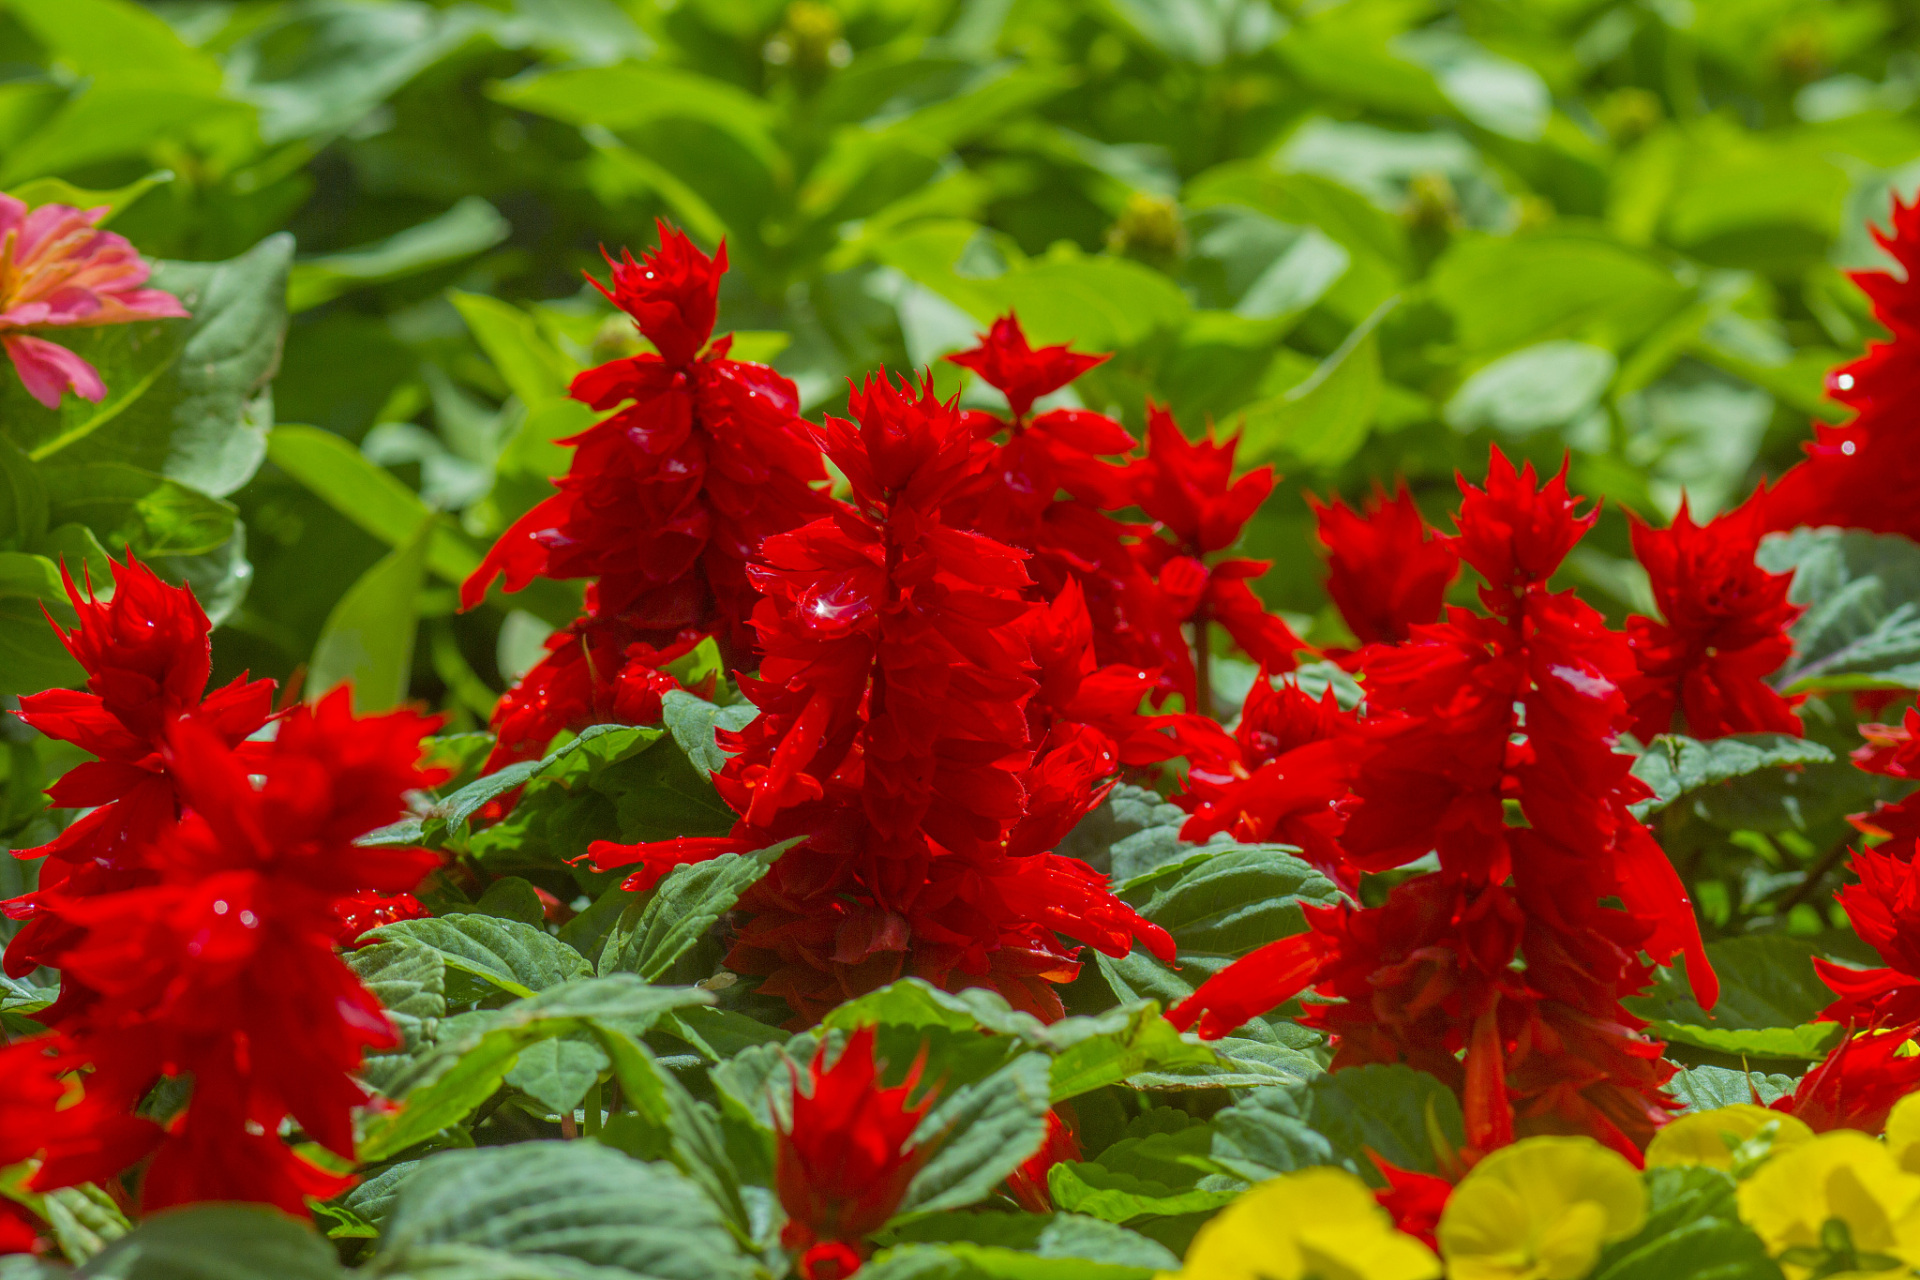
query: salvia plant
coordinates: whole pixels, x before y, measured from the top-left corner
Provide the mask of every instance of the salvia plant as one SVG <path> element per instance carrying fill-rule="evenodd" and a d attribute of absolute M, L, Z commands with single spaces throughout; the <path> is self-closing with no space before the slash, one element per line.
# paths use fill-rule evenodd
<path fill-rule="evenodd" d="M 1798 1280 L 1920 1271 L 1920 202 L 1909 196 L 1916 80 L 1893 6 L 1469 5 L 616 3 L 12 3 L 0 13 L 0 742 L 0 944 L 0 1279 L 376 1280 Z"/>

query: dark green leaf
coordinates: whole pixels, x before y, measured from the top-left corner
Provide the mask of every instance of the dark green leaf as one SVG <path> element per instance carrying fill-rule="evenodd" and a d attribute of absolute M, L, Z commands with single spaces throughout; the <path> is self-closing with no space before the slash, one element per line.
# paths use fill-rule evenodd
<path fill-rule="evenodd" d="M 1795 646 L 1794 656 L 1774 679 L 1790 692 L 1920 687 L 1920 546 L 1896 534 L 1877 535 L 1855 530 L 1804 530 L 1765 539 L 1756 558 L 1763 569 L 1795 574 L 1789 599 L 1807 609 L 1790 630 Z"/>
<path fill-rule="evenodd" d="M 268 1207 L 214 1204 L 185 1207 L 154 1216 L 93 1259 L 77 1273 L 88 1280 L 327 1280 L 344 1274 L 330 1245 L 306 1225 Z"/>
<path fill-rule="evenodd" d="M 915 1142 L 931 1146 L 931 1154 L 909 1186 L 898 1212 L 903 1215 L 922 1215 L 962 1208 L 981 1199 L 1038 1149 L 1045 1136 L 1050 1099 L 1049 1082 L 1050 1061 L 1044 1054 L 1032 1053 L 1021 1056 L 985 1080 L 956 1089 L 929 1113 L 915 1134 Z"/>
<path fill-rule="evenodd" d="M 674 869 L 647 895 L 630 902 L 608 935 L 598 968 L 601 973 L 636 973 L 650 982 L 660 980 L 736 902 L 740 895 L 757 882 L 783 853 L 801 840 L 800 836 L 753 854 L 721 854 L 710 860 Z"/>

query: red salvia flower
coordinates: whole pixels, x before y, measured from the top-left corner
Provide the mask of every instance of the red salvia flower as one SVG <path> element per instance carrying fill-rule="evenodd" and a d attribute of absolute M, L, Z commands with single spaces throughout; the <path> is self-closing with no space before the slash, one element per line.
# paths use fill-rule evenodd
<path fill-rule="evenodd" d="M 1865 724 L 1858 727 L 1866 743 L 1852 754 L 1857 767 L 1867 772 L 1904 780 L 1920 780 L 1920 709 L 1909 707 L 1900 726 Z M 1912 841 L 1920 840 L 1920 793 L 1894 803 L 1882 802 L 1869 814 L 1851 816 L 1850 821 L 1864 832 L 1901 842 L 1899 849 L 1912 850 Z M 1901 857 L 1911 861 L 1912 852 L 1904 852 Z"/>
<path fill-rule="evenodd" d="M 1920 510 L 1910 497 L 1920 486 L 1920 453 L 1914 425 L 1920 418 L 1920 231 L 1920 204 L 1894 200 L 1890 234 L 1870 227 L 1876 242 L 1899 262 L 1901 274 L 1877 270 L 1851 273 L 1850 278 L 1869 297 L 1875 319 L 1890 332 L 1890 341 L 1870 343 L 1865 356 L 1832 372 L 1826 381 L 1829 396 L 1857 411 L 1852 421 L 1843 425 L 1816 424 L 1814 440 L 1805 446 L 1808 457 L 1785 473 L 1770 491 L 1763 489 L 1754 499 L 1766 529 L 1835 525 L 1920 538 Z"/>
<path fill-rule="evenodd" d="M 628 846 L 598 843 L 589 850 L 597 867 L 638 865 L 627 886 L 644 889 L 674 866 L 804 836 L 744 898 L 729 967 L 766 978 L 760 992 L 786 999 L 803 1020 L 909 972 L 943 985 L 994 987 L 1020 1008 L 1051 1018 L 1062 1012 L 1053 984 L 1072 980 L 1079 967 L 1060 932 L 1119 956 L 1138 938 L 1170 956 L 1170 939 L 1108 893 L 1100 876 L 1047 850 L 1101 795 L 1120 752 L 1104 731 L 1045 718 L 1046 739 L 1036 745 L 1030 716 L 1036 614 L 1022 551 L 946 524 L 941 510 L 977 465 L 971 432 L 957 411 L 925 389 L 896 388 L 883 375 L 851 395 L 854 420 L 829 419 L 818 432 L 822 446 L 851 485 L 857 507 L 765 541 L 752 579 L 765 595 L 752 617 L 764 656 L 759 676 L 741 683 L 761 715 L 722 743 L 734 756 L 714 780 L 721 796 L 740 817 L 731 836 Z M 1139 729 L 1116 715 L 1105 723 L 1131 740 Z"/>
<path fill-rule="evenodd" d="M 789 1064 L 794 1083 L 790 1120 L 776 1129 L 775 1190 L 788 1219 L 781 1232 L 781 1243 L 801 1256 L 802 1274 L 833 1280 L 857 1270 L 863 1255 L 863 1239 L 891 1220 L 926 1155 L 909 1141 L 933 1102 L 930 1090 L 914 1101 L 925 1053 L 898 1086 L 882 1088 L 874 1055 L 875 1029 L 866 1025 L 855 1031 L 830 1068 L 826 1066 L 827 1046 L 820 1046 L 803 1081 L 798 1069 Z"/>
<path fill-rule="evenodd" d="M 1270 465 L 1233 478 L 1238 436 L 1217 444 L 1211 432 L 1201 441 L 1189 441 L 1166 408 L 1148 404 L 1148 456 L 1134 464 L 1137 503 L 1169 537 L 1151 536 L 1136 551 L 1144 567 L 1155 575 L 1167 616 L 1161 625 L 1162 661 L 1189 705 L 1200 710 L 1193 660 L 1179 636 L 1179 624 L 1192 622 L 1203 632 L 1207 623 L 1218 622 L 1250 656 L 1276 672 L 1296 666 L 1295 651 L 1305 646 L 1282 619 L 1268 613 L 1247 583 L 1270 568 L 1270 562 L 1238 558 L 1210 561 L 1206 558 L 1236 544 L 1251 517 L 1272 491 L 1276 478 Z"/>
<path fill-rule="evenodd" d="M 1640 674 L 1626 686 L 1635 717 L 1634 733 L 1644 741 L 1673 729 L 1676 712 L 1684 717 L 1685 733 L 1702 740 L 1746 732 L 1801 733 L 1791 702 L 1763 681 L 1792 654 L 1792 642 L 1785 630 L 1803 611 L 1786 601 L 1793 575 L 1768 573 L 1754 562 L 1761 529 L 1759 504 L 1751 503 L 1701 526 L 1694 524 L 1683 500 L 1670 528 L 1660 532 L 1634 518 L 1631 535 L 1636 556 L 1647 570 L 1664 622 L 1635 615 L 1626 626 Z"/>
<path fill-rule="evenodd" d="M 669 655 L 711 632 L 731 654 L 746 656 L 753 645 L 747 618 L 756 599 L 745 570 L 763 539 L 826 514 L 831 503 L 813 486 L 827 477 L 797 411 L 799 395 L 791 382 L 766 366 L 729 359 L 730 336 L 710 343 L 725 250 L 710 259 L 662 222 L 658 251 L 613 263 L 613 288 L 595 285 L 633 318 L 656 350 L 589 369 L 576 377 L 569 394 L 610 417 L 565 442 L 576 453 L 556 492 L 511 525 L 462 588 L 462 607 L 477 605 L 497 577 L 513 592 L 537 578 L 594 578 L 588 613 L 549 644 L 549 654 L 504 697 L 493 718 L 501 737 L 487 769 L 540 754 L 555 734 L 605 720 L 658 716 L 658 695 L 671 686 L 657 669 Z"/>
<path fill-rule="evenodd" d="M 228 747 L 238 747 L 271 716 L 273 684 L 240 678 L 202 698 L 211 672 L 210 623 L 188 587 L 172 587 L 130 556 L 126 563 L 111 562 L 116 592 L 103 604 L 62 573 L 79 624 L 71 631 L 59 630 L 62 641 L 87 673 L 87 691 L 54 690 L 23 697 L 16 715 L 51 738 L 78 744 L 97 758 L 70 769 L 48 792 L 56 807 L 92 810 L 43 847 L 14 851 L 21 858 L 45 857 L 37 890 L 5 904 L 8 916 L 28 922 L 6 949 L 6 970 L 18 977 L 45 963 L 71 935 L 49 911 L 50 904 L 147 883 L 145 852 L 179 817 L 177 785 L 166 751 L 166 736 L 176 722 L 191 715 Z M 72 984 L 42 1020 L 53 1024 L 85 994 Z"/>
<path fill-rule="evenodd" d="M 1327 590 L 1353 634 L 1364 644 L 1406 641 L 1412 626 L 1433 623 L 1440 614 L 1446 588 L 1457 575 L 1459 559 L 1449 540 L 1436 535 L 1426 524 L 1403 480 L 1391 498 L 1378 484 L 1361 512 L 1351 509 L 1337 497 L 1325 505 L 1309 498 L 1318 522 L 1319 539 L 1329 552 Z"/>
<path fill-rule="evenodd" d="M 1369 716 L 1353 729 L 1351 801 L 1337 776 L 1326 779 L 1319 801 L 1351 810 L 1336 844 L 1352 867 L 1383 872 L 1435 850 L 1441 870 L 1396 884 L 1382 907 L 1309 909 L 1309 931 L 1257 950 L 1212 978 L 1169 1016 L 1215 1037 L 1311 987 L 1340 1003 L 1309 1005 L 1301 1020 L 1333 1034 L 1336 1068 L 1368 1062 L 1406 1062 L 1449 1083 L 1462 1097 L 1470 1147 L 1483 1152 L 1528 1132 L 1585 1132 L 1633 1157 L 1673 1105 L 1659 1089 L 1672 1071 L 1618 1000 L 1643 990 L 1650 975 L 1642 951 L 1662 962 L 1684 951 L 1700 1002 L 1710 1007 L 1717 995 L 1690 906 L 1670 863 L 1626 807 L 1645 793 L 1612 743 L 1631 721 L 1621 686 L 1633 673 L 1631 652 L 1589 607 L 1545 584 L 1593 518 L 1579 515 L 1560 475 L 1540 484 L 1529 467 L 1518 472 L 1496 450 L 1485 489 L 1466 485 L 1455 546 L 1487 583 L 1479 591 L 1489 617 L 1454 608 L 1441 624 L 1413 627 L 1404 644 L 1372 646 L 1359 656 Z M 1515 803 L 1526 825 L 1508 821 Z"/>
<path fill-rule="evenodd" d="M 1014 312 L 995 320 L 977 348 L 947 356 L 947 361 L 973 371 L 1006 396 L 1015 420 L 1026 418 L 1036 400 L 1065 386 L 1087 371 L 1110 359 L 1110 355 L 1077 353 L 1064 344 L 1031 348 Z M 1131 437 L 1121 449 L 1094 448 L 1094 452 L 1122 452 L 1132 447 Z M 1098 443 L 1110 443 L 1109 434 L 1101 430 Z"/>
<path fill-rule="evenodd" d="M 1030 598 L 1054 601 L 1071 585 L 1080 588 L 1093 621 L 1092 641 L 1098 662 L 1158 670 L 1165 646 L 1178 643 L 1177 626 L 1168 623 L 1156 589 L 1130 548 L 1141 532 L 1108 513 L 1134 504 L 1131 470 L 1102 459 L 1131 453 L 1137 442 L 1120 424 L 1104 414 L 1078 409 L 1055 409 L 1030 416 L 1032 402 L 1109 357 L 1070 352 L 1063 346 L 1032 351 L 1012 314 L 997 320 L 978 348 L 947 358 L 976 372 L 1009 397 L 1010 418 L 974 410 L 962 416 L 978 440 L 970 476 L 944 504 L 943 520 L 1029 552 Z"/>
<path fill-rule="evenodd" d="M 1800 1080 L 1793 1093 L 1774 1101 L 1771 1108 L 1795 1115 L 1818 1133 L 1846 1127 L 1875 1135 L 1883 1131 L 1892 1105 L 1920 1087 L 1920 1056 L 1906 1056 L 1901 1051 L 1920 1031 L 1920 1022 L 1846 1037 L 1828 1054 L 1827 1058 Z"/>
<path fill-rule="evenodd" d="M 1437 1252 L 1439 1247 L 1436 1237 L 1438 1223 L 1454 1185 L 1445 1177 L 1399 1168 L 1369 1150 L 1369 1159 L 1387 1182 L 1388 1186 L 1375 1192 L 1376 1201 L 1392 1216 L 1398 1229 L 1418 1239 Z"/>
<path fill-rule="evenodd" d="M 345 1183 L 299 1159 L 277 1134 L 289 1116 L 308 1137 L 347 1160 L 353 1157 L 352 1110 L 367 1098 L 353 1078 L 365 1051 L 398 1043 L 378 1002 L 340 960 L 334 944 L 344 905 L 365 893 L 400 894 L 412 889 L 439 858 L 425 851 L 360 848 L 354 840 L 404 814 L 406 793 L 445 780 L 446 771 L 419 767 L 420 738 L 438 723 L 407 711 L 355 719 L 345 687 L 283 716 L 276 739 L 243 757 L 201 718 L 180 716 L 165 732 L 164 759 L 186 813 L 147 850 L 143 883 L 54 903 L 51 909 L 71 933 L 53 962 L 93 997 L 59 1021 L 74 1059 L 87 1064 L 83 1102 L 52 1143 L 33 1183 L 40 1189 L 111 1178 L 149 1149 L 155 1153 L 140 1186 L 147 1210 L 206 1199 L 262 1201 L 304 1216 L 306 1197 L 330 1195 Z M 195 1087 L 187 1109 L 162 1130 L 134 1110 L 162 1076 L 190 1076 Z"/>
<path fill-rule="evenodd" d="M 29 393 L 49 409 L 57 409 L 67 389 L 91 403 L 104 400 L 107 389 L 96 368 L 80 355 L 39 335 L 52 331 L 188 316 L 187 311 L 171 293 L 146 287 L 150 269 L 126 239 L 96 226 L 109 213 L 106 207 L 83 210 L 51 203 L 31 209 L 15 197 L 0 194 L 0 342 Z"/>

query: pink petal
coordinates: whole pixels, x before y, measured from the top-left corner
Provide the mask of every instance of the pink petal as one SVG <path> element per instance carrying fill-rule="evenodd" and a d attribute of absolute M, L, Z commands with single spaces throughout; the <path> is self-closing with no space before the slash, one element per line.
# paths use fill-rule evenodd
<path fill-rule="evenodd" d="M 106 388 L 97 371 L 88 361 L 66 348 L 37 337 L 14 334 L 0 340 L 27 390 L 37 400 L 50 409 L 58 409 L 64 391 L 69 387 L 82 398 L 95 403 L 104 399 Z"/>

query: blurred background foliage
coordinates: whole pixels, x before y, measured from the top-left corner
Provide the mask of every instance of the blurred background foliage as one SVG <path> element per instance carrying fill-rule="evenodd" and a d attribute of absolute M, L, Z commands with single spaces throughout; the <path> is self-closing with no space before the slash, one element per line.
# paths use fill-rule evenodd
<path fill-rule="evenodd" d="M 131 545 L 195 584 L 223 624 L 215 674 L 307 675 L 308 689 L 354 674 L 368 701 L 423 698 L 471 728 L 579 599 L 557 583 L 457 616 L 453 588 L 504 525 L 542 496 L 588 412 L 563 395 L 577 369 L 636 349 L 638 338 L 581 279 L 601 250 L 650 246 L 657 215 L 730 252 L 720 326 L 797 381 L 811 415 L 837 408 L 850 375 L 925 367 L 1011 307 L 1036 339 L 1119 353 L 1067 394 L 1140 428 L 1147 397 L 1170 404 L 1186 428 L 1243 431 L 1242 465 L 1272 461 L 1287 477 L 1250 532 L 1248 551 L 1277 563 L 1259 587 L 1315 641 L 1345 638 L 1322 594 L 1304 492 L 1349 494 L 1402 474 L 1437 521 L 1453 502 L 1455 469 L 1478 476 L 1490 442 L 1570 474 L 1608 513 L 1569 567 L 1573 585 L 1616 617 L 1651 606 L 1627 549 L 1625 511 L 1663 521 L 1685 492 L 1700 515 L 1728 506 L 1797 457 L 1830 366 L 1874 335 L 1862 298 L 1842 272 L 1881 261 L 1866 225 L 1920 183 L 1920 13 L 1892 0 L 485 0 L 5 0 L 0 3 L 0 187 L 30 199 L 114 206 L 113 228 L 164 262 L 159 279 L 200 299 L 190 334 L 89 336 L 114 396 L 49 414 L 11 387 L 0 399 L 1 470 L 46 499 L 0 543 L 0 693 L 54 684 L 64 658 L 36 632 L 50 559 Z M 37 808 L 16 748 L 10 813 Z M 943 364 L 940 387 L 990 399 Z"/>

